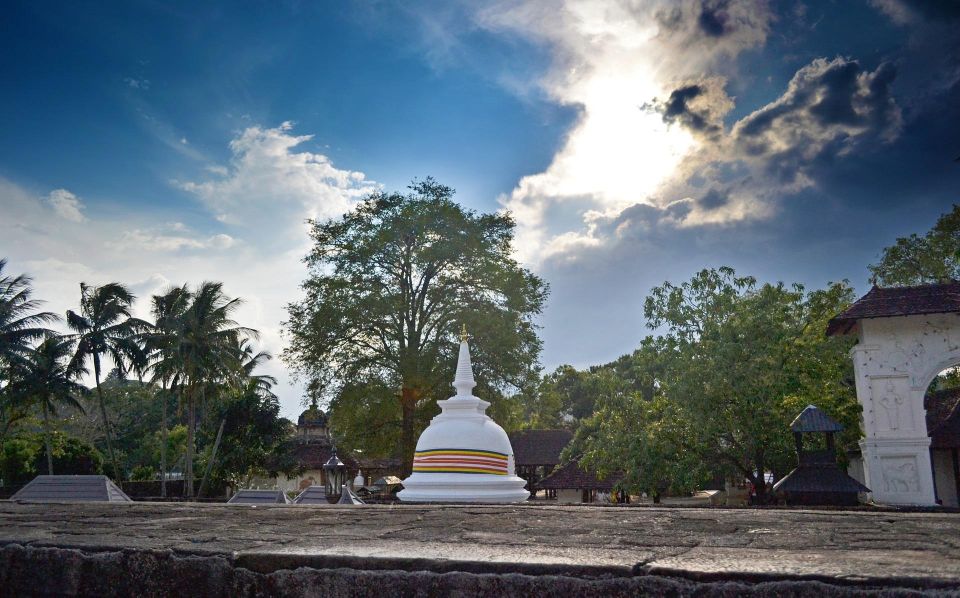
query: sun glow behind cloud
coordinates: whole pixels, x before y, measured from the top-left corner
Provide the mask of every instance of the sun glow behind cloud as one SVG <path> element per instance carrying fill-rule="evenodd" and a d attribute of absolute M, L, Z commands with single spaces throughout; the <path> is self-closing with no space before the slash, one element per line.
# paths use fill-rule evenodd
<path fill-rule="evenodd" d="M 513 213 L 518 223 L 517 250 L 519 259 L 534 265 L 549 257 L 582 246 L 599 245 L 592 223 L 599 217 L 612 217 L 631 205 L 651 202 L 651 197 L 696 145 L 695 139 L 683 128 L 666 124 L 660 114 L 648 109 L 646 104 L 668 92 L 672 82 L 662 77 L 663 62 L 675 59 L 663 55 L 663 29 L 650 6 L 641 11 L 623 3 L 592 3 L 569 1 L 558 7 L 537 2 L 498 6 L 479 15 L 479 22 L 490 29 L 508 31 L 535 39 L 550 46 L 554 57 L 553 68 L 540 80 L 541 89 L 556 102 L 581 108 L 579 117 L 545 172 L 525 176 L 510 194 L 499 198 L 502 205 Z M 560 225 L 551 213 L 557 211 L 565 213 Z"/>

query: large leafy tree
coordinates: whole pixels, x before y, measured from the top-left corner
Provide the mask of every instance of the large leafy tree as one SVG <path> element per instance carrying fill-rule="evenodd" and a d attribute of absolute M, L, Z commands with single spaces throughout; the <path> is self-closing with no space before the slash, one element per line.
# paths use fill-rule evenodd
<path fill-rule="evenodd" d="M 617 368 L 635 381 L 630 392 L 598 397 L 598 414 L 588 422 L 593 430 L 582 446 L 588 462 L 607 470 L 629 464 L 626 483 L 652 494 L 691 489 L 713 474 L 722 473 L 750 480 L 761 498 L 765 492 L 764 473 L 785 474 L 795 461 L 788 423 L 808 404 L 813 402 L 847 426 L 842 444 L 853 444 L 859 436 L 859 415 L 848 352 L 852 339 L 824 336 L 827 320 L 851 303 L 854 291 L 845 283 L 833 284 L 824 289 L 808 292 L 798 285 L 758 284 L 752 277 L 738 277 L 732 269 L 703 270 L 680 286 L 667 283 L 653 290 L 644 305 L 650 326 L 664 331 L 663 335 L 646 339 L 627 368 L 619 359 Z"/>
<path fill-rule="evenodd" d="M 100 410 L 109 457 L 113 468 L 113 476 L 123 476 L 114 449 L 112 432 L 103 396 L 101 385 L 105 357 L 109 357 L 117 367 L 122 368 L 131 362 L 142 363 L 143 358 L 138 339 L 139 334 L 149 329 L 149 323 L 131 316 L 131 310 L 135 297 L 123 284 L 111 283 L 100 286 L 93 286 L 81 283 L 80 311 L 67 310 L 66 319 L 69 328 L 75 332 L 76 352 L 74 359 L 78 364 L 92 363 Z"/>
<path fill-rule="evenodd" d="M 39 311 L 40 302 L 32 297 L 31 278 L 24 275 L 12 275 L 4 273 L 7 263 L 6 259 L 0 259 L 0 427 L 0 444 L 11 426 L 26 414 L 25 410 L 14 401 L 5 388 L 11 381 L 12 369 L 28 355 L 34 343 L 53 333 L 45 326 L 59 319 L 54 313 Z"/>
<path fill-rule="evenodd" d="M 44 428 L 47 457 L 48 473 L 53 474 L 53 451 L 51 443 L 52 430 L 50 417 L 57 414 L 60 407 L 69 406 L 82 411 L 82 407 L 77 398 L 87 392 L 87 388 L 78 382 L 86 372 L 81 362 L 73 359 L 73 340 L 65 337 L 49 337 L 27 353 L 14 369 L 15 373 L 13 381 L 10 386 L 10 393 L 16 400 L 40 409 Z"/>
<path fill-rule="evenodd" d="M 472 348 L 480 392 L 491 398 L 525 386 L 535 371 L 541 345 L 533 319 L 540 313 L 548 292 L 545 282 L 518 265 L 511 256 L 514 222 L 507 214 L 474 214 L 453 201 L 454 190 L 429 179 L 411 185 L 409 194 L 376 192 L 340 219 L 311 222 L 314 247 L 306 259 L 311 275 L 302 285 L 307 297 L 288 306 L 289 318 L 286 327 L 291 342 L 283 358 L 301 374 L 319 382 L 330 398 L 347 398 L 340 391 L 359 381 L 394 389 L 400 408 L 400 449 L 408 471 L 415 444 L 418 408 L 448 393 L 460 325 L 465 323 L 475 341 Z"/>
<path fill-rule="evenodd" d="M 194 496 L 194 457 L 196 445 L 197 406 L 222 385 L 232 383 L 242 375 L 244 359 L 241 342 L 244 338 L 257 336 L 257 331 L 239 325 L 232 317 L 243 301 L 224 295 L 221 282 L 203 282 L 190 295 L 190 304 L 169 328 L 170 332 L 154 341 L 163 348 L 155 365 L 156 371 L 177 378 L 187 409 L 187 452 L 185 460 L 185 489 L 188 496 Z"/>
<path fill-rule="evenodd" d="M 915 234 L 897 239 L 895 243 L 885 249 L 879 263 L 869 266 L 873 283 L 883 286 L 905 286 L 922 284 L 947 282 L 960 279 L 960 205 L 954 205 L 951 211 L 940 216 L 932 229 L 922 236 Z"/>

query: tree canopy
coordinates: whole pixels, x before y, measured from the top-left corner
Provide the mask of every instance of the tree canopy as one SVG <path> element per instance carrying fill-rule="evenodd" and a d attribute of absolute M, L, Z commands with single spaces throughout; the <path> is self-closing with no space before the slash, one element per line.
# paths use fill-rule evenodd
<path fill-rule="evenodd" d="M 400 453 L 409 467 L 414 447 L 418 409 L 448 393 L 456 357 L 457 337 L 462 323 L 469 329 L 479 393 L 489 400 L 528 385 L 534 378 L 541 346 L 534 319 L 541 311 L 549 291 L 545 282 L 522 267 L 511 257 L 514 223 L 508 214 L 479 214 L 465 209 L 453 201 L 454 190 L 429 178 L 411 185 L 409 194 L 376 192 L 340 219 L 311 222 L 314 247 L 306 259 L 311 274 L 304 283 L 305 299 L 288 305 L 289 319 L 285 324 L 291 342 L 283 357 L 301 376 L 311 378 L 339 408 L 346 408 L 358 382 L 369 383 L 374 389 L 389 388 L 400 398 Z"/>
<path fill-rule="evenodd" d="M 954 205 L 951 211 L 940 216 L 932 229 L 922 236 L 915 234 L 897 239 L 893 245 L 885 248 L 879 263 L 869 266 L 872 282 L 881 286 L 905 286 L 922 284 L 947 282 L 960 279 L 960 205 Z"/>
<path fill-rule="evenodd" d="M 680 285 L 665 283 L 653 290 L 643 306 L 650 326 L 666 333 L 646 338 L 630 359 L 635 367 L 621 371 L 634 372 L 633 380 L 615 392 L 598 394 L 596 415 L 584 424 L 579 445 L 586 462 L 603 471 L 627 470 L 626 484 L 653 494 L 689 490 L 719 474 L 749 479 L 761 497 L 765 488 L 763 473 L 785 474 L 795 458 L 788 427 L 791 420 L 809 403 L 815 403 L 847 427 L 842 442 L 853 443 L 859 436 L 859 410 L 852 379 L 852 365 L 847 355 L 852 339 L 825 336 L 826 321 L 853 301 L 853 290 L 845 283 L 830 284 L 827 288 L 806 293 L 801 285 L 759 284 L 751 277 L 740 277 L 731 269 L 704 270 Z"/>

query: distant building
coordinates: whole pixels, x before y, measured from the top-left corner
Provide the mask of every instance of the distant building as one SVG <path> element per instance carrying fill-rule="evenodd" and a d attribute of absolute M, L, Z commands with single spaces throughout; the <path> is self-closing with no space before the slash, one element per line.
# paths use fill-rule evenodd
<path fill-rule="evenodd" d="M 933 468 L 935 492 L 938 501 L 945 506 L 960 507 L 960 443 L 960 387 L 928 393 L 925 401 L 927 430 L 931 439 L 930 451 Z"/>
<path fill-rule="evenodd" d="M 312 485 L 325 485 L 325 477 L 323 466 L 330 458 L 333 452 L 333 445 L 328 426 L 328 415 L 318 407 L 314 399 L 309 408 L 302 412 L 298 419 L 295 433 L 290 452 L 302 469 L 302 473 L 294 477 L 287 477 L 281 474 L 275 481 L 275 487 L 286 492 L 299 492 Z M 340 451 L 337 456 L 348 466 L 350 479 L 356 475 L 359 466 L 355 458 L 345 451 Z"/>
<path fill-rule="evenodd" d="M 560 455 L 563 450 L 570 442 L 573 436 L 570 431 L 558 429 L 556 430 L 523 430 L 511 433 L 509 437 L 513 449 L 517 475 L 527 481 L 527 487 L 533 494 L 538 483 L 549 474 L 561 463 Z M 551 490 L 548 494 L 552 498 L 556 498 Z"/>
<path fill-rule="evenodd" d="M 560 503 L 588 503 L 597 502 L 601 493 L 607 495 L 611 494 L 618 482 L 622 479 L 622 475 L 616 474 L 601 479 L 596 473 L 581 466 L 578 460 L 573 460 L 555 470 L 537 483 L 536 488 L 547 491 Z"/>

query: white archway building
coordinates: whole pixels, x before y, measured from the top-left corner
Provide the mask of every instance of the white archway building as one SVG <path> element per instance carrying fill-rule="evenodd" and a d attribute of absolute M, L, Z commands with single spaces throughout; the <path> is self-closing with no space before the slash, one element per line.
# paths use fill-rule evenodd
<path fill-rule="evenodd" d="M 940 371 L 960 363 L 960 283 L 910 287 L 874 288 L 844 312 L 830 321 L 827 334 L 857 334 L 859 341 L 850 352 L 854 362 L 857 397 L 863 408 L 862 414 L 864 437 L 860 442 L 863 459 L 865 484 L 871 489 L 873 499 L 878 503 L 909 505 L 936 505 L 936 495 L 924 401 L 927 388 Z"/>

